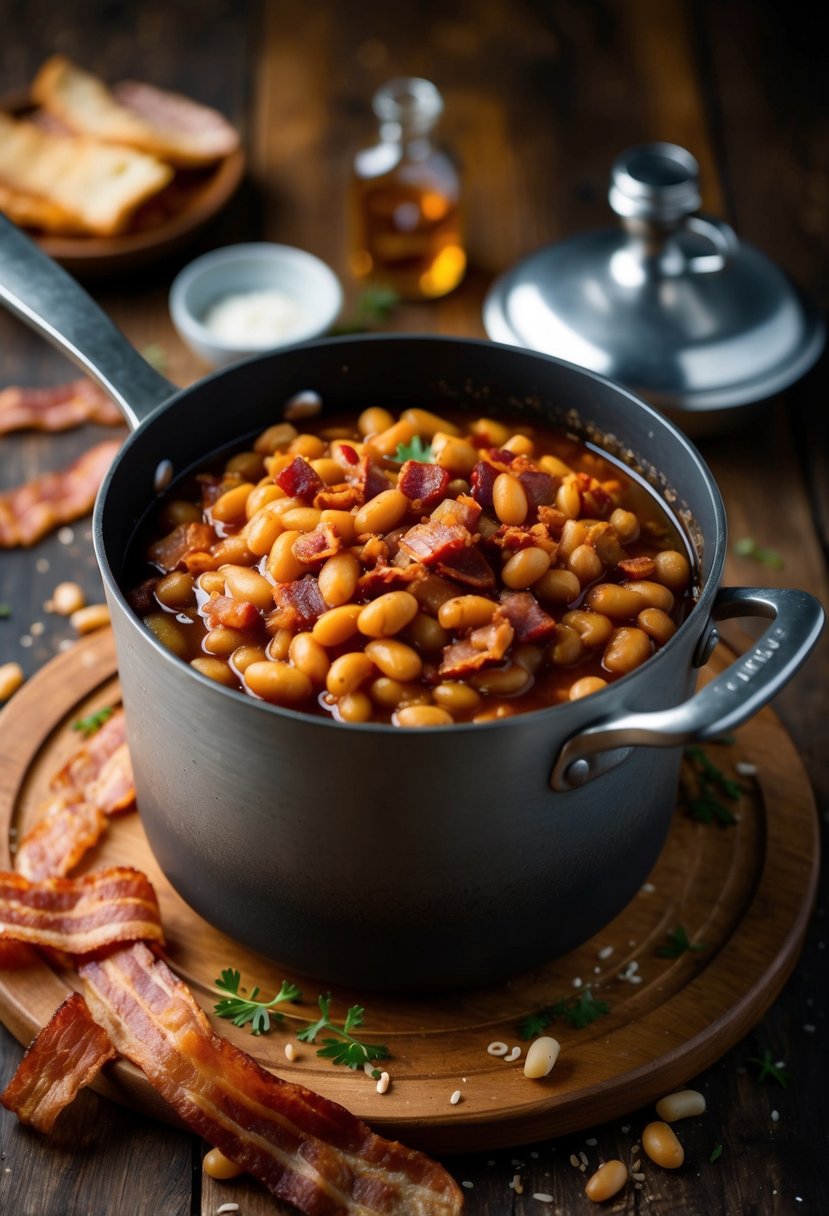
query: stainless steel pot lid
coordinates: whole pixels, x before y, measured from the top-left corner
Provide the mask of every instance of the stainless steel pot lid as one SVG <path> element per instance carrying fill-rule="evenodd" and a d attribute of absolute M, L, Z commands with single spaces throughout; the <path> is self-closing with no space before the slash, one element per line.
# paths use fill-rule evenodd
<path fill-rule="evenodd" d="M 628 149 L 613 164 L 609 202 L 621 221 L 620 227 L 585 233 L 533 253 L 495 281 L 484 302 L 483 321 L 489 338 L 558 356 L 628 386 L 657 405 L 695 412 L 747 404 L 777 393 L 807 371 L 818 358 L 825 340 L 824 324 L 816 308 L 765 255 L 737 237 L 725 222 L 695 214 L 700 202 L 698 162 L 684 149 L 674 144 L 652 143 Z"/>

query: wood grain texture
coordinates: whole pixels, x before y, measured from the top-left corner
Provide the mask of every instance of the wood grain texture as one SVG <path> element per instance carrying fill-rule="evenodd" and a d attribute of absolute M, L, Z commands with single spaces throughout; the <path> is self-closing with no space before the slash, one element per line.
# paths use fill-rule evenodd
<path fill-rule="evenodd" d="M 113 77 L 130 74 L 197 95 L 227 112 L 245 130 L 250 161 L 264 145 L 253 179 L 192 250 L 266 236 L 329 252 L 333 268 L 345 276 L 343 176 L 354 148 L 374 130 L 368 102 L 373 88 L 398 72 L 420 71 L 438 81 L 448 99 L 443 134 L 462 155 L 472 265 L 460 289 L 436 304 L 397 309 L 389 329 L 481 335 L 480 304 L 491 277 L 540 244 L 612 222 L 606 199 L 609 167 L 617 151 L 656 134 L 686 143 L 702 162 L 704 206 L 725 218 L 826 305 L 829 299 L 826 253 L 829 145 L 822 9 L 752 0 L 428 0 L 407 6 L 320 0 L 312 6 L 231 0 L 144 0 L 138 10 L 108 1 L 6 0 L 0 54 L 0 92 L 24 87 L 43 58 L 58 49 Z M 828 1208 L 824 1132 L 828 1126 L 826 986 L 826 877 L 801 960 L 781 996 L 756 1028 L 694 1082 L 707 1094 L 709 1113 L 680 1127 L 688 1164 L 670 1175 L 645 1162 L 646 1182 L 607 1205 L 612 1214 L 786 1216 Z M 745 433 L 700 444 L 725 496 L 733 540 L 748 533 L 778 549 L 787 564 L 781 572 L 730 556 L 727 582 L 803 586 L 825 597 L 829 523 L 826 432 L 827 356 L 816 369 L 757 415 Z M 52 1149 L 0 1113 L 1 1207 L 31 1191 L 43 1216 L 119 1213 L 213 1216 L 229 1189 L 199 1178 L 200 1147 L 183 1136 L 171 1165 L 157 1147 L 178 1134 L 162 1127 L 159 1141 L 142 1140 L 142 1121 L 96 1097 L 97 1139 L 71 1167 L 72 1190 L 52 1164 Z M 628 1159 L 651 1109 L 522 1149 L 494 1150 L 451 1158 L 454 1175 L 475 1185 L 465 1191 L 468 1216 L 587 1211 L 583 1174 L 568 1163 L 571 1153 Z M 74 637 L 67 621 L 44 614 L 42 606 L 58 579 L 77 576 L 92 601 L 101 593 L 86 523 L 67 545 L 49 537 L 34 550 L 0 556 L 0 601 L 12 606 L 12 618 L 0 621 L 0 661 L 16 658 L 30 675 Z M 159 342 L 172 380 L 185 385 L 204 371 L 175 337 L 167 311 L 167 290 L 183 256 L 159 268 L 95 288 L 96 296 L 139 349 Z M 826 639 L 775 706 L 801 752 L 817 795 L 824 838 L 829 791 L 826 727 L 829 643 Z M 76 374 L 66 361 L 10 318 L 0 314 L 0 373 L 3 383 L 53 383 Z M 87 428 L 63 436 L 9 436 L 0 447 L 0 487 L 67 462 L 97 437 Z M 788 1089 L 758 1082 L 750 1059 L 768 1049 L 796 1075 Z M 278 146 L 280 125 L 301 129 L 306 109 L 323 129 L 304 130 L 305 150 L 291 161 Z M 233 1193 L 246 1216 L 285 1211 L 252 1186 L 235 1183 Z M 20 1055 L 18 1044 L 0 1028 L 0 1056 L 8 1076 Z M 294 93 L 270 78 L 271 64 L 289 67 L 294 56 Z M 112 1147 L 128 1134 L 134 1150 L 129 1162 Z M 532 1202 L 533 1190 L 553 1195 L 552 1207 Z M 525 1193 L 518 1198 L 508 1185 L 518 1171 Z M 266 147 L 256 133 L 264 122 L 272 127 Z M 717 1143 L 725 1149 L 715 1163 L 708 1160 Z"/>

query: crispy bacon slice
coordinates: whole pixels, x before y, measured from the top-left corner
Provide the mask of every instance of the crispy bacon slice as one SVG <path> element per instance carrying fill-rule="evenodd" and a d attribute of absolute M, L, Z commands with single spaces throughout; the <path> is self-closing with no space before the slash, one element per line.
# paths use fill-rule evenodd
<path fill-rule="evenodd" d="M 0 435 L 26 429 L 55 432 L 69 429 L 86 422 L 115 426 L 124 424 L 123 415 L 108 395 L 89 379 L 78 379 L 67 383 L 50 387 L 30 387 L 10 386 L 0 391 Z"/>
<path fill-rule="evenodd" d="M 20 842 L 14 861 L 16 872 L 30 881 L 37 881 L 50 877 L 67 875 L 99 840 L 107 826 L 107 816 L 98 805 L 81 797 L 62 794 L 51 798 L 42 817 Z"/>
<path fill-rule="evenodd" d="M 468 495 L 460 494 L 456 499 L 446 498 L 431 511 L 431 518 L 448 525 L 459 525 L 467 528 L 470 532 L 474 531 L 482 510 L 481 505 Z"/>
<path fill-rule="evenodd" d="M 342 548 L 342 539 L 330 523 L 321 523 L 311 531 L 300 535 L 292 546 L 292 552 L 297 559 L 306 564 L 319 563 L 336 554 Z"/>
<path fill-rule="evenodd" d="M 531 513 L 540 506 L 549 506 L 554 502 L 558 486 L 555 479 L 543 471 L 531 469 L 526 469 L 518 474 L 518 479 L 525 491 Z"/>
<path fill-rule="evenodd" d="M 402 566 L 379 563 L 372 569 L 365 572 L 359 577 L 357 584 L 357 599 L 373 598 L 390 590 L 401 588 L 411 589 L 413 584 L 427 577 L 426 568 L 419 563 L 413 562 Z"/>
<path fill-rule="evenodd" d="M 408 460 L 401 467 L 398 477 L 398 488 L 410 502 L 413 510 L 419 513 L 427 510 L 444 498 L 450 479 L 448 471 L 437 464 Z"/>
<path fill-rule="evenodd" d="M 223 115 L 217 111 L 186 96 L 158 88 L 144 82 L 126 80 L 113 85 L 111 93 L 118 102 L 147 122 L 162 142 L 156 150 L 160 156 L 176 165 L 199 166 L 210 164 L 234 152 L 240 143 L 238 133 Z"/>
<path fill-rule="evenodd" d="M 439 562 L 445 562 L 450 556 L 470 545 L 472 539 L 468 529 L 459 525 L 447 525 L 435 519 L 416 525 L 408 530 L 400 541 L 400 548 L 415 560 L 427 565 L 433 565 Z"/>
<path fill-rule="evenodd" d="M 470 479 L 472 497 L 480 505 L 482 509 L 491 511 L 493 507 L 493 489 L 495 481 L 500 471 L 487 461 L 481 460 L 473 467 Z"/>
<path fill-rule="evenodd" d="M 63 766 L 50 780 L 50 790 L 62 790 L 69 786 L 76 790 L 81 790 L 91 783 L 98 780 L 105 764 L 126 741 L 126 718 L 122 707 L 117 707 L 95 733 L 88 738 L 78 750 L 74 752 Z"/>
<path fill-rule="evenodd" d="M 0 495 L 0 548 L 29 547 L 51 531 L 88 513 L 92 508 L 99 487 L 120 445 L 119 441 L 109 440 L 96 445 L 63 470 L 42 474 L 25 484 Z"/>
<path fill-rule="evenodd" d="M 160 942 L 164 940 L 157 897 L 146 875 L 129 867 L 110 867 L 76 879 L 56 877 L 33 882 L 16 873 L 0 872 L 0 937 L 56 949 L 72 955 L 82 955 L 115 943 L 145 939 Z"/>
<path fill-rule="evenodd" d="M 328 509 L 349 511 L 354 507 L 362 505 L 364 498 L 361 487 L 345 482 L 324 487 L 314 498 L 313 505 L 322 511 Z"/>
<path fill-rule="evenodd" d="M 219 624 L 233 629 L 245 630 L 254 627 L 259 620 L 259 611 L 253 603 L 213 592 L 200 610 L 210 629 L 215 629 Z"/>
<path fill-rule="evenodd" d="M 497 610 L 491 622 L 473 631 L 466 637 L 445 647 L 438 674 L 442 677 L 455 677 L 464 676 L 478 670 L 487 664 L 500 661 L 512 642 L 514 635 L 513 625 Z"/>
<path fill-rule="evenodd" d="M 618 569 L 623 572 L 626 578 L 632 580 L 650 579 L 656 571 L 656 564 L 652 557 L 645 556 L 626 558 L 618 562 Z"/>
<path fill-rule="evenodd" d="M 80 1089 L 91 1083 L 104 1064 L 115 1058 L 117 1054 L 108 1035 L 92 1018 L 84 998 L 78 993 L 73 993 L 59 1007 L 28 1048 L 13 1078 L 0 1096 L 0 1102 L 24 1123 L 43 1133 L 50 1132 L 60 1112 L 73 1101 Z"/>
<path fill-rule="evenodd" d="M 276 609 L 268 616 L 267 623 L 269 631 L 285 628 L 295 631 L 299 629 L 308 630 L 328 608 L 320 590 L 317 579 L 310 574 L 290 583 L 276 584 L 273 592 Z"/>
<path fill-rule="evenodd" d="M 164 573 L 168 573 L 182 566 L 187 556 L 193 553 L 209 550 L 210 546 L 216 541 L 216 533 L 211 525 L 203 522 L 189 522 L 179 524 L 168 534 L 150 546 L 147 552 L 147 560 Z"/>
<path fill-rule="evenodd" d="M 184 1123 L 269 1187 L 272 1194 L 310 1216 L 455 1216 L 463 1206 L 460 1189 L 444 1169 L 424 1155 L 377 1136 L 359 1119 L 335 1103 L 264 1071 L 255 1060 L 215 1033 L 188 989 L 144 945 L 119 949 L 102 961 L 85 962 L 79 969 L 92 1016 L 104 1028 L 118 1051 L 139 1067 Z"/>
<path fill-rule="evenodd" d="M 495 573 L 486 558 L 477 547 L 471 546 L 450 555 L 446 560 L 437 562 L 436 568 L 440 574 L 470 587 L 483 591 L 493 589 L 496 584 Z"/>
<path fill-rule="evenodd" d="M 517 642 L 536 642 L 546 640 L 554 633 L 556 625 L 555 619 L 543 609 L 531 592 L 527 591 L 503 592 L 501 596 L 501 610 L 513 627 Z"/>
<path fill-rule="evenodd" d="M 323 480 L 304 457 L 298 456 L 288 465 L 279 471 L 274 478 L 275 483 L 290 497 L 298 498 L 307 503 L 311 503 L 315 497 L 324 487 Z"/>

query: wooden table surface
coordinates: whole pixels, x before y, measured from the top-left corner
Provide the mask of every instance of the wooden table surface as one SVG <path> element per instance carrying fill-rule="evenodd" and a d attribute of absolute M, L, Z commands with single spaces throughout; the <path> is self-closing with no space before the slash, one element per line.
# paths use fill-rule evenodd
<path fill-rule="evenodd" d="M 471 267 L 461 288 L 440 303 L 396 308 L 387 329 L 482 336 L 481 299 L 493 276 L 539 245 L 612 222 L 605 198 L 610 164 L 619 150 L 645 140 L 664 139 L 690 148 L 702 167 L 703 209 L 722 216 L 826 306 L 829 227 L 829 140 L 821 30 L 800 6 L 767 3 L 663 0 L 448 0 L 401 5 L 187 0 L 126 6 L 5 0 L 0 53 L 0 91 L 21 89 L 46 55 L 59 50 L 111 80 L 132 76 L 191 94 L 222 109 L 243 130 L 249 177 L 228 210 L 184 253 L 148 271 L 90 284 L 93 294 L 139 349 L 161 346 L 170 379 L 186 385 L 205 371 L 175 337 L 165 304 L 172 275 L 194 253 L 239 240 L 265 239 L 303 246 L 327 260 L 344 278 L 352 305 L 356 294 L 347 272 L 344 194 L 352 152 L 374 132 L 368 101 L 375 87 L 394 74 L 422 74 L 437 81 L 447 99 L 443 133 L 463 159 Z M 656 1214 L 820 1213 L 828 1211 L 825 881 L 800 963 L 777 1002 L 746 1039 L 693 1083 L 707 1095 L 709 1114 L 682 1127 L 688 1162 L 674 1174 L 646 1165 L 646 1184 L 607 1205 L 609 1211 Z M 210 1216 L 224 1202 L 238 1202 L 243 1216 L 286 1211 L 254 1183 L 215 1184 L 201 1175 L 202 1142 L 86 1092 L 64 1116 L 52 1141 L 28 1132 L 0 1110 L 0 1211 L 19 1216 Z M 725 498 L 732 540 L 725 577 L 730 584 L 800 586 L 828 601 L 827 562 L 826 358 L 812 372 L 725 437 L 698 441 Z M 633 1112 L 630 1117 L 557 1141 L 445 1160 L 465 1189 L 469 1215 L 592 1211 L 570 1154 L 624 1158 L 649 1112 Z M 59 580 L 76 577 L 94 602 L 101 594 L 87 519 L 76 524 L 69 544 L 52 535 L 33 549 L 0 554 L 0 601 L 11 605 L 11 619 L 0 621 L 0 661 L 18 660 L 30 675 L 73 637 L 66 620 L 43 613 L 43 604 Z M 829 794 L 826 695 L 829 647 L 826 637 L 775 707 L 804 757 L 825 825 Z M 50 384 L 76 375 L 68 362 L 5 313 L 0 316 L 0 384 Z M 0 490 L 70 460 L 98 436 L 90 427 L 54 436 L 22 434 L 0 440 Z M 759 1082 L 748 1060 L 767 1049 L 794 1075 L 788 1087 Z M 734 554 L 733 539 L 749 536 L 783 555 L 780 570 Z M 0 1027 L 0 1084 L 6 1084 L 21 1056 L 18 1044 Z M 508 1187 L 516 1172 L 523 1176 L 523 1196 Z M 554 1196 L 550 1206 L 531 1198 L 538 1191 Z"/>

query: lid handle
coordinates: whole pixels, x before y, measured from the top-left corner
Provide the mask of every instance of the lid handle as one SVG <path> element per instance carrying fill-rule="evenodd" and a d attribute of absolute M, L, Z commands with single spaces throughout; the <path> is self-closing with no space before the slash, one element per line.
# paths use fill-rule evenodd
<path fill-rule="evenodd" d="M 612 166 L 609 199 L 611 208 L 624 220 L 632 220 L 662 228 L 682 228 L 704 238 L 714 246 L 714 253 L 688 258 L 684 268 L 694 273 L 714 273 L 723 270 L 737 253 L 738 239 L 732 228 L 721 220 L 694 214 L 700 206 L 699 165 L 690 152 L 678 145 L 664 142 L 655 142 L 635 146 L 620 154 Z"/>

